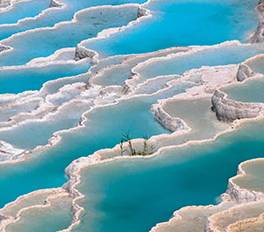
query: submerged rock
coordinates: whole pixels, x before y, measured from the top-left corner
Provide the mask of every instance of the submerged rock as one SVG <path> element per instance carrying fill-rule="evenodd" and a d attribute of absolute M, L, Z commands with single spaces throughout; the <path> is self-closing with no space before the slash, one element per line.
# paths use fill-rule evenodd
<path fill-rule="evenodd" d="M 0 52 L 2 52 L 2 51 L 11 49 L 11 47 L 0 44 Z"/>
<path fill-rule="evenodd" d="M 63 7 L 63 4 L 59 2 L 56 0 L 51 0 L 49 7 L 51 8 L 56 7 L 60 7 L 58 8 Z"/>
<path fill-rule="evenodd" d="M 139 18 L 143 16 L 146 16 L 147 14 L 147 10 L 143 8 L 139 7 L 137 13 L 137 17 Z"/>
<path fill-rule="evenodd" d="M 217 118 L 221 121 L 227 122 L 231 122 L 237 119 L 248 118 L 253 118 L 258 116 L 259 114 L 263 109 L 263 103 L 248 103 L 238 102 L 233 100 L 227 99 L 227 95 L 219 90 L 215 90 L 211 100 L 212 102 L 212 110 L 217 113 L 216 114 Z"/>
<path fill-rule="evenodd" d="M 96 64 L 95 60 L 96 52 L 90 49 L 88 49 L 83 46 L 78 44 L 75 50 L 75 58 L 73 58 L 77 61 L 85 58 L 89 58 L 95 62 Z"/>
<path fill-rule="evenodd" d="M 240 64 L 237 72 L 237 76 L 236 76 L 238 81 L 241 82 L 250 77 L 254 76 L 255 74 L 250 68 L 250 67 L 244 64 Z"/>

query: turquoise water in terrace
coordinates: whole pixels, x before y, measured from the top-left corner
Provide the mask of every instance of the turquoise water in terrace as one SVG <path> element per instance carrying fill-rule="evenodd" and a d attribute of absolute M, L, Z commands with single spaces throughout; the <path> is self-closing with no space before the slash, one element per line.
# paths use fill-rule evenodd
<path fill-rule="evenodd" d="M 264 58 L 263 56 L 259 56 L 261 57 L 256 58 L 246 62 L 246 63 L 252 70 L 253 71 L 257 73 L 260 73 L 264 75 Z"/>
<path fill-rule="evenodd" d="M 204 50 L 193 54 L 185 54 L 182 56 L 169 57 L 168 59 L 158 60 L 146 64 L 142 67 L 136 70 L 139 72 L 143 79 L 147 79 L 152 78 L 158 76 L 176 74 L 181 75 L 186 71 L 192 69 L 199 68 L 202 66 L 212 66 L 233 64 L 237 64 L 251 57 L 261 53 L 261 51 L 252 46 L 239 46 L 230 44 L 232 45 L 226 45 L 219 47 Z"/>
<path fill-rule="evenodd" d="M 1 208 L 7 203 L 14 200 L 21 195 L 39 189 L 62 186 L 66 181 L 64 174 L 64 170 L 73 160 L 83 156 L 87 156 L 92 154 L 99 149 L 114 147 L 120 140 L 121 136 L 129 130 L 131 135 L 135 138 L 139 138 L 146 134 L 150 136 L 168 132 L 159 123 L 154 120 L 153 116 L 149 111 L 150 105 L 154 103 L 157 97 L 150 99 L 142 99 L 127 101 L 117 105 L 109 107 L 96 109 L 93 113 L 89 115 L 89 120 L 86 124 L 86 128 L 81 128 L 70 133 L 63 135 L 62 140 L 58 145 L 41 152 L 41 155 L 28 161 L 9 165 L 0 164 L 0 183 L 1 189 L 5 189 L 5 193 L 1 194 L 0 203 Z"/>
<path fill-rule="evenodd" d="M 241 83 L 229 86 L 229 87 L 222 88 L 223 91 L 228 94 L 228 97 L 234 100 L 246 102 L 264 102 L 264 95 L 263 91 L 264 83 L 264 78 L 259 77 L 261 78 L 256 78 L 248 79 L 245 83 Z M 260 57 L 256 58 L 246 62 L 246 63 L 252 70 L 253 71 L 257 73 L 264 74 L 264 59 L 263 57 Z"/>
<path fill-rule="evenodd" d="M 215 204 L 217 197 L 224 193 L 227 187 L 228 179 L 236 174 L 237 167 L 240 162 L 250 159 L 264 156 L 264 137 L 261 131 L 264 126 L 264 121 L 260 122 L 249 124 L 239 131 L 222 136 L 217 141 L 198 145 L 190 145 L 186 147 L 164 151 L 160 156 L 147 159 L 124 159 L 89 167 L 82 170 L 82 182 L 77 187 L 86 197 L 77 201 L 86 211 L 82 213 L 81 220 L 81 224 L 76 226 L 73 231 L 112 232 L 131 231 L 148 231 L 159 222 L 168 221 L 175 210 L 188 205 L 202 205 Z"/>
<path fill-rule="evenodd" d="M 0 24 L 8 24 L 17 23 L 18 20 L 28 17 L 32 17 L 36 16 L 42 11 L 48 8 L 49 8 L 50 0 L 30 0 L 28 1 L 15 3 L 13 8 L 6 12 L 5 11 L 1 12 L 0 13 Z"/>
<path fill-rule="evenodd" d="M 72 84 L 78 82 L 82 82 L 86 83 L 90 76 L 94 74 L 99 70 L 109 65 L 115 65 L 119 63 L 124 59 L 126 58 L 122 57 L 113 57 L 115 58 L 105 60 L 101 60 L 99 64 L 96 65 L 98 66 L 93 66 L 91 70 L 90 69 L 88 73 L 82 75 L 70 77 L 71 78 L 65 78 L 57 79 L 55 82 L 53 81 L 50 82 L 45 84 L 45 88 L 42 89 L 41 94 L 42 95 L 47 93 L 51 94 L 56 92 L 62 87 L 65 85 Z"/>
<path fill-rule="evenodd" d="M 74 76 L 83 73 L 87 72 L 91 66 L 87 63 L 74 63 L 72 64 L 62 64 L 50 65 L 43 67 L 28 68 L 14 69 L 4 69 L 0 70 L 0 94 L 10 93 L 15 94 L 30 90 L 39 90 L 45 82 L 56 79 L 65 77 Z"/>
<path fill-rule="evenodd" d="M 215 142 L 210 142 L 200 145 L 192 145 L 177 149 L 166 150 L 160 156 L 143 159 L 125 159 L 94 166 L 82 171 L 82 182 L 78 187 L 87 197 L 78 201 L 86 210 L 81 216 L 81 224 L 75 227 L 73 231 L 111 232 L 148 231 L 158 222 L 167 221 L 175 210 L 187 205 L 208 204 L 215 204 L 218 196 L 225 192 L 229 178 L 235 175 L 239 163 L 252 158 L 263 157 L 264 145 L 264 136 L 262 132 L 264 121 L 246 124 L 237 131 L 222 136 Z M 150 136 L 169 132 L 156 122 L 149 110 L 150 106 L 158 100 L 181 93 L 192 85 L 184 84 L 152 97 L 144 97 L 127 100 L 113 106 L 98 108 L 88 115 L 86 126 L 62 135 L 62 141 L 56 146 L 48 147 L 42 151 L 34 151 L 28 160 L 13 164 L 0 164 L 0 190 L 1 188 L 0 207 L 14 200 L 21 195 L 35 190 L 61 186 L 67 181 L 63 171 L 73 160 L 83 156 L 87 156 L 102 148 L 111 148 L 120 142 L 121 135 L 129 131 L 134 138 L 139 138 L 146 134 Z M 213 44 L 233 39 L 246 40 L 248 33 L 256 28 L 257 20 L 253 10 L 259 1 L 236 0 L 232 1 L 208 0 L 167 1 L 155 0 L 144 7 L 153 10 L 154 18 L 146 19 L 127 30 L 123 31 L 102 40 L 95 40 L 86 44 L 90 48 L 96 48 L 103 56 L 151 51 L 172 46 Z M 94 15 L 82 15 L 88 21 L 82 21 L 87 28 L 85 32 L 83 25 L 66 25 L 59 27 L 57 31 L 47 30 L 40 32 L 34 32 L 14 38 L 8 42 L 15 50 L 0 56 L 0 66 L 19 64 L 24 64 L 35 57 L 46 56 L 63 47 L 74 46 L 82 40 L 94 37 L 101 29 L 127 24 L 131 19 L 122 22 L 118 16 L 109 23 L 109 19 L 99 27 L 96 21 L 90 28 L 86 22 L 92 22 Z M 201 54 L 191 60 L 188 56 L 174 63 L 168 61 L 165 67 L 149 66 L 142 70 L 146 79 L 154 76 L 186 71 L 204 64 L 215 65 L 240 62 L 260 52 L 251 47 L 239 48 L 204 51 L 207 55 Z M 2 133 L 1 139 L 8 139 L 30 149 L 39 144 L 44 144 L 54 131 L 75 126 L 79 119 L 73 111 L 68 124 L 63 121 L 64 117 L 53 118 L 46 124 L 30 123 L 25 130 L 22 125 L 18 130 L 14 128 L 12 132 Z M 24 30 L 50 24 L 68 17 L 87 4 L 120 4 L 127 1 L 69 1 L 67 9 L 52 10 L 36 20 L 26 20 L 21 28 L 14 26 L 1 34 L 6 37 L 17 30 Z M 66 228 L 72 219 L 67 209 L 61 215 L 57 209 L 56 219 L 50 214 L 42 214 L 35 220 L 26 222 L 26 227 L 21 224 L 14 225 L 14 231 L 19 231 L 20 225 L 23 231 L 51 231 L 51 227 L 58 229 Z M 32 71 L 28 79 L 40 76 L 46 82 L 46 74 L 50 74 L 51 70 L 42 70 Z M 75 71 L 70 70 L 56 70 L 54 76 L 58 78 Z M 28 75 L 20 70 L 23 79 Z M 59 87 L 55 85 L 50 88 L 55 91 Z M 109 18 L 117 12 L 113 10 Z M 41 86 L 40 81 L 35 87 Z M 9 87 L 7 82 L 5 89 Z"/>
<path fill-rule="evenodd" d="M 38 16 L 38 18 L 29 18 L 25 19 L 17 25 L 0 25 L 0 40 L 7 38 L 14 34 L 24 31 L 44 27 L 51 27 L 60 22 L 65 21 L 70 21 L 73 17 L 75 13 L 83 9 L 96 6 L 109 5 L 119 5 L 129 3 L 137 3 L 141 4 L 145 2 L 144 0 L 99 0 L 94 1 L 94 0 L 82 0 L 69 1 L 65 0 L 60 2 L 64 2 L 67 6 L 66 8 L 53 8 L 47 11 L 43 14 Z M 25 12 L 29 12 L 34 9 L 31 7 L 26 9 L 22 8 Z M 11 18 L 8 12 L 6 12 L 6 17 Z M 50 5 L 48 4 L 47 8 Z"/>
<path fill-rule="evenodd" d="M 118 54 L 141 53 L 148 52 L 175 46 L 204 45 L 210 45 L 217 44 L 229 40 L 238 40 L 245 42 L 252 31 L 257 27 L 258 21 L 257 16 L 254 10 L 258 2 L 257 0 L 251 1 L 203 1 L 199 0 L 181 1 L 165 1 L 157 0 L 143 6 L 146 8 L 152 10 L 153 17 L 145 19 L 126 30 L 113 35 L 108 38 L 91 41 L 87 42 L 86 47 L 99 51 L 102 56 L 106 56 Z"/>
<path fill-rule="evenodd" d="M 15 49 L 2 55 L 0 61 L 0 66 L 22 65 L 37 57 L 45 57 L 50 55 L 59 49 L 70 47 L 76 47 L 78 43 L 85 39 L 91 38 L 96 36 L 98 32 L 108 28 L 124 26 L 137 18 L 137 7 L 121 8 L 122 9 L 113 8 L 102 10 L 93 10 L 89 12 L 80 12 L 77 17 L 78 21 L 64 24 L 61 25 L 56 28 L 47 28 L 36 31 L 32 31 L 28 33 L 14 37 L 3 43 L 14 48 Z M 44 49 L 35 49 L 38 47 Z"/>
<path fill-rule="evenodd" d="M 228 87 L 221 89 L 226 93 L 227 93 L 229 98 L 237 101 L 248 102 L 257 102 L 264 103 L 264 94 L 263 90 L 264 84 L 264 78 L 260 78 L 262 79 L 257 79 L 248 81 L 242 85 L 236 85 Z"/>
<path fill-rule="evenodd" d="M 22 218 L 17 223 L 7 226 L 7 232 L 34 232 L 38 231 L 45 232 L 53 232 L 68 228 L 70 226 L 73 216 L 70 211 L 71 204 L 63 202 L 61 207 L 60 205 L 54 205 L 53 201 L 52 206 L 47 208 L 31 209 L 26 211 L 22 213 Z"/>
<path fill-rule="evenodd" d="M 72 104 L 61 112 L 57 112 L 56 114 L 52 115 L 45 121 L 28 122 L 18 126 L 11 129 L 13 130 L 6 130 L 0 131 L 0 139 L 13 145 L 16 147 L 24 149 L 33 149 L 39 145 L 45 145 L 54 132 L 61 130 L 73 128 L 78 126 L 78 123 L 82 114 L 90 109 L 91 104 Z M 144 121 L 148 120 L 151 115 L 148 111 L 152 104 L 157 100 L 157 96 L 151 97 L 146 104 L 135 100 L 133 103 L 134 113 L 134 117 L 139 117 L 135 119 L 138 123 L 133 124 L 133 131 L 142 131 L 142 123 L 138 121 L 140 117 Z M 105 130 L 107 126 L 111 128 L 114 127 L 107 124 L 114 124 L 115 120 L 120 123 L 125 123 L 122 118 L 129 118 L 129 115 L 123 116 L 127 112 L 131 112 L 129 108 L 133 106 L 131 105 L 125 106 L 121 104 L 123 110 L 120 116 L 118 112 L 120 112 L 119 106 L 112 108 L 116 108 L 117 112 L 110 114 L 108 110 L 108 115 L 102 115 L 98 116 L 97 114 L 93 121 L 98 128 L 98 125 L 102 125 L 101 121 L 105 121 L 106 126 L 98 129 L 99 130 Z M 165 94 L 161 94 L 161 96 L 172 96 L 175 94 L 184 92 L 188 88 L 192 87 L 193 85 L 188 83 L 184 83 L 180 85 L 165 92 Z M 123 131 L 120 131 L 120 135 L 127 132 L 127 130 Z M 141 106 L 137 106 L 137 104 L 142 104 Z M 132 127 L 130 124 L 128 128 Z M 141 138 L 142 136 L 145 134 L 141 134 Z M 119 127 L 117 123 L 117 128 Z M 97 112 L 98 110 L 94 111 Z M 132 121 L 132 115 L 131 118 Z"/>

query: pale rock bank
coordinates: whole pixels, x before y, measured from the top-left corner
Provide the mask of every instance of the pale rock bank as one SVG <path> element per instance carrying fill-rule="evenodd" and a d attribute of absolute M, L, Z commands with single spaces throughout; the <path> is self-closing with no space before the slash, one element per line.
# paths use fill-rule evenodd
<path fill-rule="evenodd" d="M 259 199 L 263 198 L 263 194 L 260 192 L 254 191 L 250 191 L 246 189 L 241 189 L 235 184 L 230 180 L 229 180 L 227 192 L 230 196 L 233 199 L 237 201 L 235 202 L 242 203 L 246 203 L 261 200 Z"/>
<path fill-rule="evenodd" d="M 247 203 L 251 202 L 258 201 L 264 198 L 264 194 L 263 189 L 261 183 L 256 185 L 253 185 L 254 187 L 250 189 L 247 189 L 247 187 L 242 187 L 238 185 L 240 184 L 236 184 L 236 180 L 238 179 L 246 181 L 250 177 L 252 182 L 256 183 L 256 179 L 260 178 L 256 175 L 257 171 L 258 170 L 263 167 L 263 158 L 258 158 L 260 159 L 257 159 L 246 161 L 240 164 L 238 167 L 237 175 L 229 179 L 227 194 L 229 194 L 232 199 L 239 203 Z M 243 169 L 244 165 L 248 165 L 249 167 L 251 164 L 252 170 L 250 171 L 246 171 Z M 256 173 L 253 172 L 256 171 Z"/>
<path fill-rule="evenodd" d="M 216 114 L 217 118 L 221 121 L 226 122 L 231 122 L 237 119 L 250 118 L 252 118 L 257 117 L 264 108 L 264 104 L 262 103 L 245 103 L 232 100 L 227 98 L 227 95 L 219 90 L 215 90 L 212 97 L 212 109 Z"/>
<path fill-rule="evenodd" d="M 15 148 L 10 144 L 3 141 L 0 141 L 0 161 L 2 157 L 3 160 L 10 160 L 10 159 L 14 160 L 21 156 L 21 155 L 26 151 L 21 149 Z"/>
<path fill-rule="evenodd" d="M 65 173 L 70 179 L 71 177 L 74 173 L 75 172 L 81 167 L 85 166 L 85 165 L 98 162 L 100 159 L 100 157 L 95 155 L 96 154 L 86 157 L 82 157 L 78 159 L 73 161 L 65 170 Z"/>
<path fill-rule="evenodd" d="M 164 128 L 173 132 L 178 131 L 188 130 L 190 129 L 186 123 L 181 119 L 177 117 L 172 117 L 163 110 L 162 105 L 163 105 L 162 102 L 158 102 L 157 104 L 152 105 L 151 110 L 153 113 L 156 121 L 158 121 Z"/>
<path fill-rule="evenodd" d="M 263 214 L 264 208 L 264 200 L 259 200 L 261 201 L 256 201 L 251 203 L 243 204 L 239 204 L 232 207 L 226 210 L 221 211 L 210 216 L 207 221 L 205 228 L 205 232 L 235 232 L 244 231 L 251 232 L 256 231 L 255 229 L 251 230 L 252 229 L 244 230 L 241 229 L 242 225 L 251 219 L 258 217 Z M 264 230 L 260 230 L 258 231 L 262 231 Z"/>

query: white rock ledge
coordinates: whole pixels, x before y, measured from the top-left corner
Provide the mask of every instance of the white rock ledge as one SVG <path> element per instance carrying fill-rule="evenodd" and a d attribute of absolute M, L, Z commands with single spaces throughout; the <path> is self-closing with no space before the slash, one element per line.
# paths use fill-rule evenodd
<path fill-rule="evenodd" d="M 256 75 L 250 68 L 248 65 L 244 64 L 240 64 L 238 69 L 236 79 L 237 77 L 237 81 L 241 82 L 247 79 Z"/>
<path fill-rule="evenodd" d="M 152 105 L 151 110 L 153 113 L 156 121 L 158 121 L 164 128 L 173 132 L 178 131 L 190 130 L 190 129 L 186 123 L 181 119 L 177 117 L 172 117 L 163 110 L 161 101 L 160 101 L 157 103 Z"/>
<path fill-rule="evenodd" d="M 65 173 L 70 179 L 74 172 L 75 172 L 81 167 L 85 166 L 86 164 L 95 163 L 99 161 L 100 159 L 100 157 L 95 155 L 93 155 L 86 157 L 82 157 L 78 159 L 73 161 L 65 170 Z"/>
<path fill-rule="evenodd" d="M 257 117 L 264 108 L 264 104 L 262 103 L 245 103 L 232 100 L 228 99 L 226 94 L 222 92 L 219 90 L 215 90 L 212 97 L 212 110 L 217 113 L 216 114 L 217 118 L 221 121 L 226 122 L 231 122 L 237 119 L 248 118 L 253 118 Z"/>
<path fill-rule="evenodd" d="M 12 160 L 19 159 L 21 155 L 22 156 L 25 151 L 26 150 L 15 148 L 10 144 L 3 141 L 0 141 L 0 157 L 3 157 L 5 161 L 6 160 Z"/>
<path fill-rule="evenodd" d="M 243 189 L 239 186 L 232 181 L 237 178 L 242 176 L 242 177 L 247 175 L 243 169 L 243 165 L 247 163 L 250 163 L 255 161 L 262 160 L 262 158 L 259 159 L 251 160 L 249 160 L 239 164 L 238 168 L 237 175 L 229 179 L 228 188 L 226 192 L 230 195 L 231 198 L 235 200 L 239 203 L 247 203 L 255 201 L 257 201 L 264 198 L 264 193 L 262 192 L 251 190 L 244 188 Z"/>
<path fill-rule="evenodd" d="M 241 189 L 235 184 L 230 180 L 229 181 L 228 185 L 227 194 L 229 194 L 230 195 L 232 199 L 236 200 L 239 204 L 244 203 L 246 203 L 260 200 L 262 196 L 262 193 L 254 191 L 252 191 L 245 189 Z"/>

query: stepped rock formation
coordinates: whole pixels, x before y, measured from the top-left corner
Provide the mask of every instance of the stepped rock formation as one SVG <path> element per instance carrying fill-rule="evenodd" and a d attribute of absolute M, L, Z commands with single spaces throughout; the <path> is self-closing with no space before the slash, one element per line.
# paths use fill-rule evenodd
<path fill-rule="evenodd" d="M 236 77 L 239 82 L 241 82 L 245 80 L 250 77 L 254 76 L 255 74 L 250 68 L 250 67 L 245 64 L 240 64 L 237 72 L 237 76 Z"/>
<path fill-rule="evenodd" d="M 217 113 L 216 114 L 217 118 L 221 121 L 226 122 L 231 122 L 237 119 L 248 118 L 252 118 L 257 117 L 262 110 L 263 110 L 264 104 L 262 103 L 244 103 L 228 99 L 227 100 L 227 95 L 219 90 L 215 90 L 213 95 L 212 98 L 212 110 Z"/>

